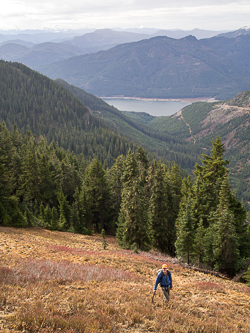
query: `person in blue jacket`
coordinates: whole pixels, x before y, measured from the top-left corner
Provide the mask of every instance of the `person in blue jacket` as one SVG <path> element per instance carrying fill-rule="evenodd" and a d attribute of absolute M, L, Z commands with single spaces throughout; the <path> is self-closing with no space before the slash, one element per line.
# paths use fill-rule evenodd
<path fill-rule="evenodd" d="M 167 265 L 163 263 L 162 268 L 158 274 L 157 275 L 156 279 L 153 293 L 155 294 L 158 284 L 160 283 L 164 297 L 165 302 L 166 300 L 169 301 L 169 297 L 170 289 L 172 289 L 172 277 L 170 272 L 167 268 Z"/>

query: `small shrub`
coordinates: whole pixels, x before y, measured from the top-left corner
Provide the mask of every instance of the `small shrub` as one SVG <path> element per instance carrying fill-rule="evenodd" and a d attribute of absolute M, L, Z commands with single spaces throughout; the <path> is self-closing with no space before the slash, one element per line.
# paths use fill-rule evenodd
<path fill-rule="evenodd" d="M 105 230 L 103 228 L 101 232 L 102 240 L 102 245 L 104 250 L 107 248 L 108 244 L 106 240 Z"/>
<path fill-rule="evenodd" d="M 250 288 L 250 265 L 248 269 L 245 273 L 244 272 L 243 278 L 247 283 L 247 284 Z"/>
<path fill-rule="evenodd" d="M 131 249 L 133 252 L 138 254 L 139 252 L 138 253 L 138 248 L 136 243 L 134 243 L 131 245 Z"/>

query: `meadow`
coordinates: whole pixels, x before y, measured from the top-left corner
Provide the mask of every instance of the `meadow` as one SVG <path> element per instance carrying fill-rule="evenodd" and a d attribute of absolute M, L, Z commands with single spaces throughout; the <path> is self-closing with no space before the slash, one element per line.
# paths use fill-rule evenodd
<path fill-rule="evenodd" d="M 63 232 L 45 230 L 40 228 L 20 229 L 0 227 L 0 332 L 139 332 L 250 332 L 250 288 L 243 284 L 183 267 L 177 260 L 162 254 L 141 252 L 137 254 L 129 250 L 123 250 L 118 247 L 115 237 L 107 236 L 108 247 L 104 251 L 100 235 L 87 236 Z M 161 291 L 159 287 L 152 303 L 152 293 L 157 271 L 163 263 L 167 263 L 173 278 L 173 288 L 170 294 L 170 300 L 167 304 L 163 302 Z"/>

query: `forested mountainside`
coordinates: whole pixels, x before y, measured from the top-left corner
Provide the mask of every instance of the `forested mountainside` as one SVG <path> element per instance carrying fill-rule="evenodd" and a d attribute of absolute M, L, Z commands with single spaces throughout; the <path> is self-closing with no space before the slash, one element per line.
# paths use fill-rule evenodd
<path fill-rule="evenodd" d="M 120 246 L 127 249 L 132 247 L 133 251 L 154 249 L 174 255 L 176 253 L 189 262 L 212 268 L 232 276 L 241 269 L 247 269 L 249 253 L 250 228 L 245 209 L 230 188 L 228 178 L 227 161 L 223 160 L 224 146 L 219 138 L 214 141 L 211 155 L 203 155 L 202 165 L 195 164 L 193 183 L 189 177 L 182 179 L 179 167 L 175 164 L 171 166 L 155 160 L 150 160 L 142 147 L 137 148 L 116 133 L 114 129 L 104 120 L 96 118 L 80 101 L 61 85 L 37 73 L 22 65 L 2 62 L 0 63 L 1 75 L 1 115 L 7 122 L 0 125 L 0 224 L 6 226 L 41 226 L 48 229 L 90 234 L 101 231 L 116 234 Z M 244 105 L 245 98 L 236 97 L 233 104 Z M 58 145 L 66 145 L 67 151 Z M 15 124 L 12 131 L 7 128 Z"/>
<path fill-rule="evenodd" d="M 6 123 L 7 128 L 11 129 L 15 123 L 17 128 L 25 134 L 28 129 L 38 137 L 43 136 L 47 139 L 48 143 L 55 141 L 61 148 L 68 149 L 78 154 L 82 153 L 87 161 L 96 156 L 103 164 L 105 160 L 108 165 L 113 164 L 113 159 L 122 154 L 126 154 L 130 148 L 135 151 L 136 146 L 132 141 L 120 136 L 117 130 L 113 129 L 108 123 L 92 115 L 82 102 L 81 102 L 66 89 L 57 83 L 23 65 L 16 63 L 11 63 L 0 61 L 0 121 Z"/>
<path fill-rule="evenodd" d="M 241 35 L 234 38 L 216 37 L 198 40 L 194 37 L 190 36 L 178 40 L 165 37 L 157 37 L 137 42 L 119 45 L 109 50 L 75 57 L 59 62 L 45 66 L 35 68 L 53 79 L 60 78 L 98 96 L 132 96 L 162 98 L 213 97 L 220 99 L 229 98 L 242 91 L 249 89 L 250 71 L 249 67 L 250 51 L 250 35 Z"/>
<path fill-rule="evenodd" d="M 85 160 L 83 154 L 77 155 L 58 147 L 53 140 L 49 146 L 44 138 L 37 139 L 29 131 L 25 135 L 15 127 L 11 133 L 3 123 L 0 128 L 0 225 L 11 226 L 33 226 L 37 225 L 53 230 L 69 231 L 87 234 L 92 234 L 93 230 L 99 232 L 103 229 L 110 233 L 115 233 L 120 215 L 126 213 L 126 209 L 134 214 L 135 229 L 134 235 L 127 243 L 131 246 L 135 243 L 141 248 L 145 249 L 151 246 L 152 241 L 149 236 L 150 231 L 159 228 L 158 224 L 150 226 L 148 220 L 148 210 L 151 194 L 159 191 L 150 187 L 158 181 L 155 174 L 158 168 L 162 178 L 158 186 L 163 186 L 161 195 L 165 198 L 162 208 L 157 214 L 167 213 L 167 219 L 164 229 L 168 224 L 169 239 L 164 241 L 166 246 L 165 251 L 173 253 L 176 236 L 175 229 L 175 222 L 179 209 L 182 179 L 179 168 L 176 164 L 169 170 L 166 165 L 149 160 L 145 151 L 140 147 L 134 153 L 130 150 L 126 156 L 122 155 L 115 159 L 112 168 L 104 167 L 96 157 L 89 162 Z M 123 209 L 121 214 L 122 203 L 125 199 L 125 188 L 129 187 L 132 197 L 123 203 Z M 156 233 L 154 237 L 155 246 L 160 249 L 163 245 Z M 145 239 L 140 239 L 140 235 L 144 235 Z"/>
<path fill-rule="evenodd" d="M 130 150 L 126 156 L 120 155 L 114 162 L 113 167 L 104 169 L 100 161 L 96 157 L 88 164 L 82 154 L 76 155 L 56 146 L 53 141 L 49 146 L 44 139 L 38 140 L 29 132 L 24 136 L 15 126 L 11 133 L 4 125 L 0 125 L 0 226 L 38 226 L 53 230 L 59 230 L 87 234 L 101 231 L 116 234 L 120 246 L 127 249 L 132 247 L 133 251 L 154 249 L 174 255 L 176 253 L 189 263 L 202 264 L 232 276 L 241 269 L 246 269 L 249 262 L 245 259 L 250 256 L 250 225 L 246 218 L 246 211 L 230 189 L 228 181 L 227 161 L 223 159 L 224 148 L 219 138 L 213 143 L 212 153 L 203 157 L 202 165 L 195 165 L 195 178 L 192 183 L 189 177 L 182 180 L 177 164 L 170 169 L 163 164 L 156 161 L 149 161 L 145 152 L 141 147 L 134 153 Z"/>
<path fill-rule="evenodd" d="M 229 166 L 230 174 L 230 182 L 233 188 L 237 189 L 237 194 L 250 204 L 250 181 L 249 177 L 250 171 L 250 114 L 250 91 L 246 91 L 236 95 L 232 99 L 220 102 L 211 103 L 199 102 L 186 107 L 171 117 L 158 117 L 147 123 L 149 127 L 162 132 L 166 132 L 173 136 L 178 132 L 178 137 L 182 138 L 190 142 L 201 147 L 205 153 L 209 149 L 212 139 L 219 135 L 225 145 L 225 156 L 230 162 Z"/>
<path fill-rule="evenodd" d="M 198 147 L 194 147 L 192 144 L 173 134 L 169 135 L 167 131 L 163 132 L 160 132 L 156 129 L 150 128 L 139 122 L 133 120 L 124 113 L 106 103 L 101 99 L 87 92 L 60 79 L 56 80 L 76 96 L 81 101 L 85 104 L 94 115 L 106 121 L 123 136 L 133 140 L 138 145 L 142 145 L 142 146 L 166 161 L 167 160 L 174 161 L 187 170 L 191 170 L 196 162 L 198 161 L 198 157 L 202 150 Z M 151 121 L 153 117 L 149 117 Z"/>

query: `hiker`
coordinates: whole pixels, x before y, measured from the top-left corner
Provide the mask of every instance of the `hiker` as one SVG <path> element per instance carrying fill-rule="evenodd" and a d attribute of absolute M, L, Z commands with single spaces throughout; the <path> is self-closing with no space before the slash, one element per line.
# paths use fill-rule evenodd
<path fill-rule="evenodd" d="M 170 289 L 172 289 L 172 279 L 170 271 L 167 269 L 167 265 L 163 263 L 161 271 L 159 269 L 156 279 L 153 293 L 155 295 L 158 284 L 160 283 L 164 297 L 164 301 L 169 301 L 169 297 Z"/>

